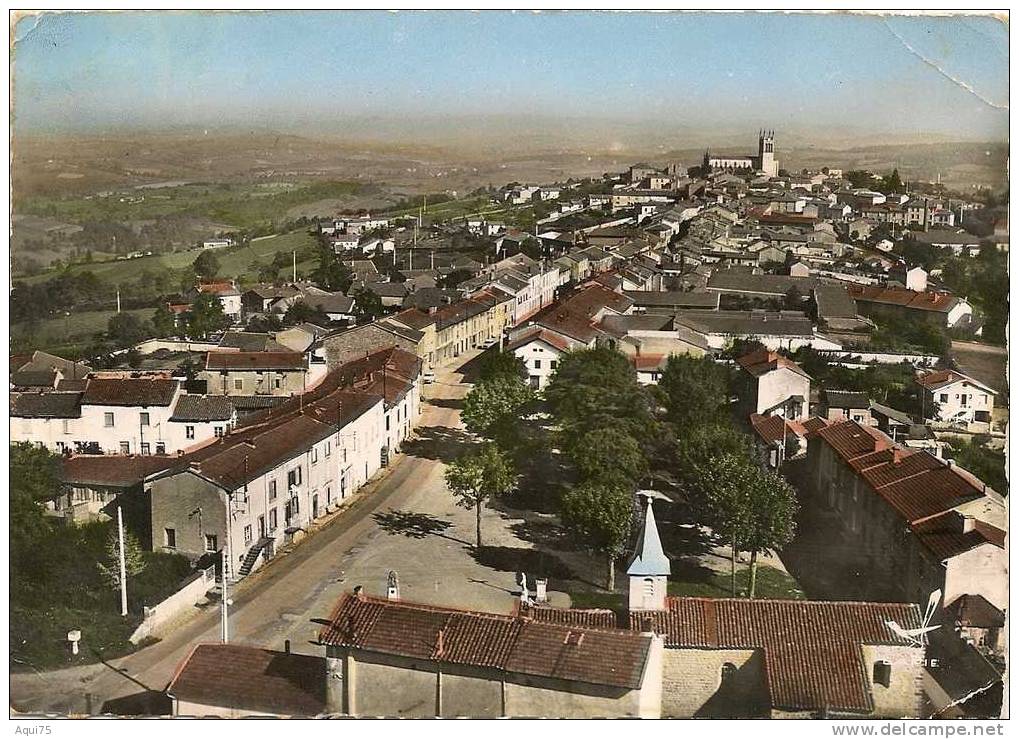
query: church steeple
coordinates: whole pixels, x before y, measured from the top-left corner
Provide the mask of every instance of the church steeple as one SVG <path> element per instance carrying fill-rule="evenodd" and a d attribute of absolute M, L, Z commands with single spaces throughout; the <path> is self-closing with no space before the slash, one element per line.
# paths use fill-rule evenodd
<path fill-rule="evenodd" d="M 644 509 L 641 529 L 634 556 L 626 570 L 629 577 L 629 611 L 664 610 L 668 576 L 671 571 L 671 566 L 662 546 L 653 511 L 652 495 L 641 492 L 644 503 Z"/>

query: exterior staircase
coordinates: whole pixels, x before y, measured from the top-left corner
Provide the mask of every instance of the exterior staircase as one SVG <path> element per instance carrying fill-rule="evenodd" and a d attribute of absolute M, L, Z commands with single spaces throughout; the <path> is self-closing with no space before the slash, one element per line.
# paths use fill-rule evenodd
<path fill-rule="evenodd" d="M 238 571 L 239 576 L 246 576 L 250 574 L 266 546 L 272 542 L 272 538 L 262 537 L 250 547 Z"/>

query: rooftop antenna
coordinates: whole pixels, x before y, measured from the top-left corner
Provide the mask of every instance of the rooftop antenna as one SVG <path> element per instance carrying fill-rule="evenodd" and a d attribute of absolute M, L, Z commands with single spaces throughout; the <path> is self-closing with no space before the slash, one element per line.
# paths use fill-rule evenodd
<path fill-rule="evenodd" d="M 930 594 L 928 602 L 920 628 L 914 629 L 904 629 L 893 620 L 886 620 L 885 623 L 893 633 L 909 641 L 914 645 L 922 647 L 927 645 L 927 634 L 940 628 L 940 624 L 931 626 L 930 622 L 936 611 L 942 596 L 942 592 L 939 588 Z"/>

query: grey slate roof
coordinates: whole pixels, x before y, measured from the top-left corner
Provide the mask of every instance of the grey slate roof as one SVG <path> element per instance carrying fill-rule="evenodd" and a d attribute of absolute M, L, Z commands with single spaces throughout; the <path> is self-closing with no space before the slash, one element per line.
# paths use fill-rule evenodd
<path fill-rule="evenodd" d="M 756 275 L 737 272 L 717 271 L 708 279 L 707 288 L 715 290 L 747 292 L 779 297 L 784 295 L 794 286 L 805 295 L 818 284 L 816 278 L 766 274 Z"/>
<path fill-rule="evenodd" d="M 839 408 L 854 409 L 865 408 L 869 409 L 871 404 L 867 394 L 863 392 L 838 390 L 826 390 L 823 391 L 825 402 L 828 408 Z"/>
<path fill-rule="evenodd" d="M 29 393 L 10 393 L 10 413 L 11 417 L 32 418 L 80 418 L 80 400 L 83 393 L 77 392 L 70 393 L 56 392 L 33 392 Z"/>
<path fill-rule="evenodd" d="M 676 313 L 676 322 L 703 333 L 743 335 L 798 336 L 814 336 L 812 321 L 803 313 L 791 311 L 772 312 L 756 311 L 701 311 L 683 310 Z"/>
<path fill-rule="evenodd" d="M 175 421 L 190 421 L 203 422 L 221 420 L 226 421 L 232 418 L 234 411 L 234 407 L 230 397 L 223 396 L 182 395 L 177 403 L 170 420 Z"/>
<path fill-rule="evenodd" d="M 817 307 L 818 317 L 823 320 L 833 318 L 855 318 L 858 314 L 856 301 L 852 298 L 844 287 L 838 285 L 818 284 L 814 289 L 814 296 Z"/>
<path fill-rule="evenodd" d="M 686 291 L 623 291 L 623 295 L 631 299 L 635 306 L 646 307 L 677 308 L 699 308 L 718 309 L 720 298 L 718 292 Z"/>

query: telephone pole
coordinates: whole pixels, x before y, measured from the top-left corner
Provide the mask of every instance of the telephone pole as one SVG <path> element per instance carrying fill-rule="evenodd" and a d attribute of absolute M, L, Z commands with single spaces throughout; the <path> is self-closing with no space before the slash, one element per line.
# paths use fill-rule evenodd
<path fill-rule="evenodd" d="M 117 516 L 118 520 L 119 548 L 119 567 L 121 599 L 121 616 L 127 616 L 128 612 L 126 582 L 126 570 L 125 541 L 122 511 L 122 506 L 118 506 Z"/>

